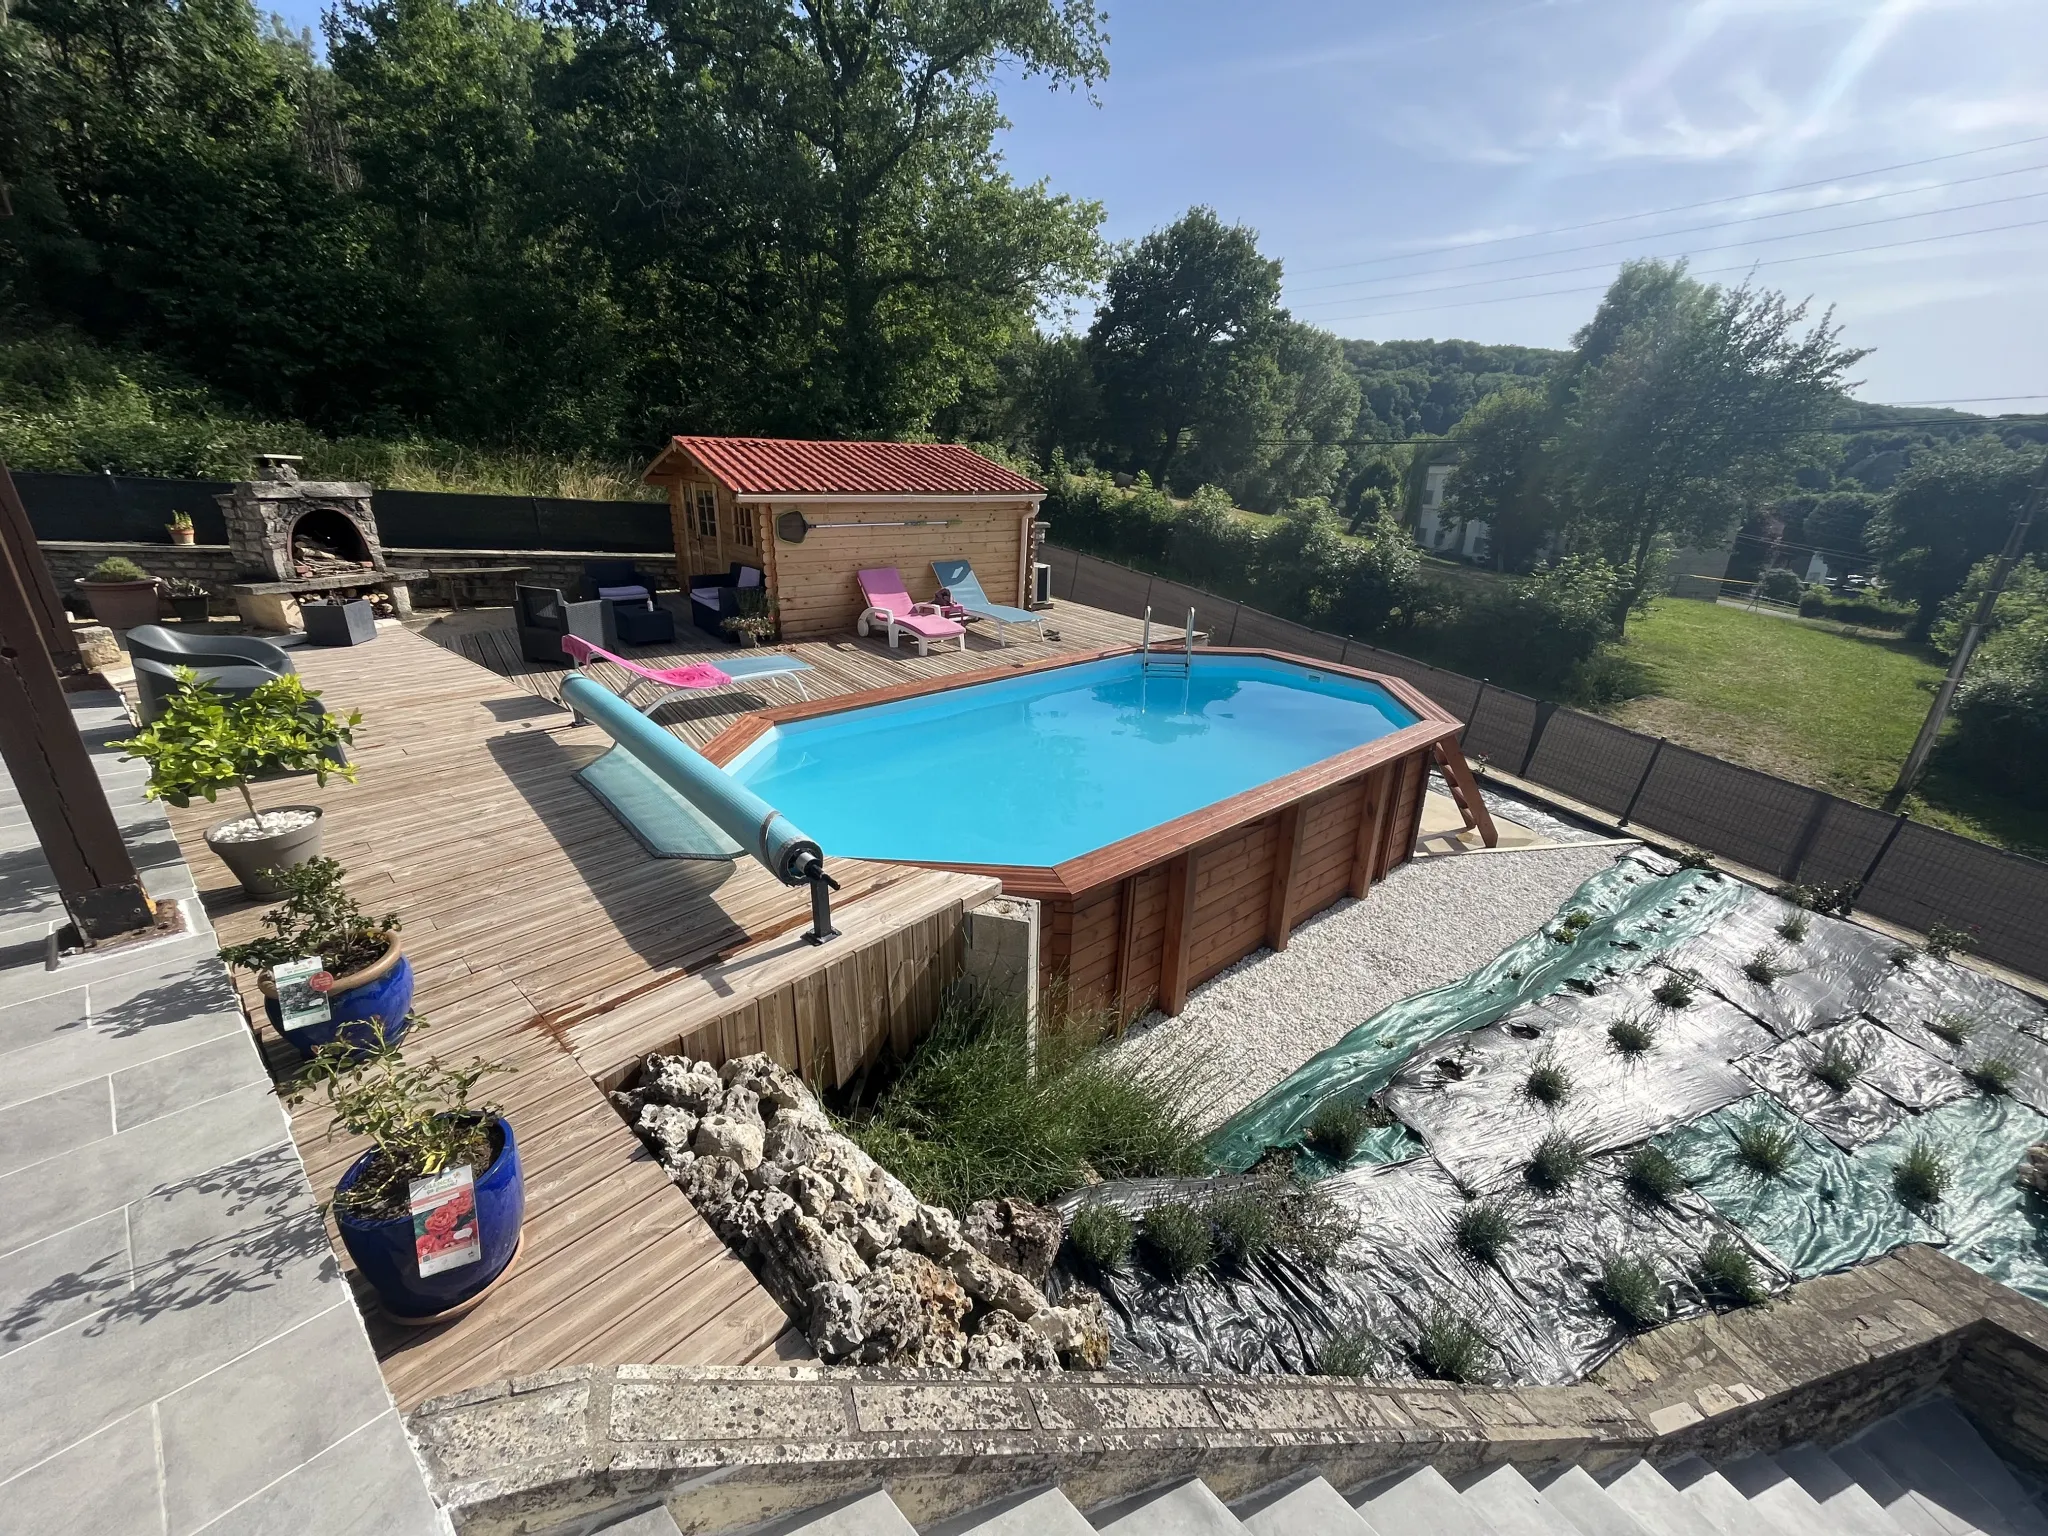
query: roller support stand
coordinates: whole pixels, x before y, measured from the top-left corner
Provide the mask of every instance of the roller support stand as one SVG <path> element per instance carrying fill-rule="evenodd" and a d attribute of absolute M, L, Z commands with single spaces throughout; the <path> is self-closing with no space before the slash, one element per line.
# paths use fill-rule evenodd
<path fill-rule="evenodd" d="M 807 862 L 803 874 L 810 889 L 813 922 L 811 930 L 803 935 L 804 941 L 816 945 L 821 945 L 840 936 L 832 924 L 830 893 L 840 889 L 839 883 L 826 872 L 820 860 L 812 859 Z"/>

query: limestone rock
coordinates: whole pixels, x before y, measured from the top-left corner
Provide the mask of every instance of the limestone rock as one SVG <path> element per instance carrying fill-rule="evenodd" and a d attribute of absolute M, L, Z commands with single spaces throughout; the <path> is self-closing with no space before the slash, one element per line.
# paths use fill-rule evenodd
<path fill-rule="evenodd" d="M 673 1105 L 700 1115 L 708 1113 L 717 1107 L 722 1098 L 723 1086 L 716 1071 L 707 1064 L 694 1062 L 684 1057 L 653 1056 L 648 1059 L 639 1088 L 646 1100 Z"/>
<path fill-rule="evenodd" d="M 1060 1364 L 1057 1352 L 1048 1340 L 1010 1313 L 997 1311 L 985 1314 L 977 1331 L 966 1340 L 962 1363 L 969 1370 L 1017 1370 L 1056 1371 Z"/>
<path fill-rule="evenodd" d="M 948 1266 L 951 1275 L 965 1293 L 988 1308 L 1004 1311 L 1027 1321 L 1047 1306 L 1044 1295 L 1018 1274 L 1002 1268 L 974 1249 L 963 1246 L 953 1254 Z"/>
<path fill-rule="evenodd" d="M 1036 1286 L 1044 1285 L 1063 1237 L 1063 1224 L 1058 1211 L 1008 1198 L 976 1202 L 969 1210 L 962 1227 L 966 1241 L 996 1264 L 1016 1272 Z"/>
<path fill-rule="evenodd" d="M 1091 1296 L 1088 1300 L 1061 1307 L 1044 1307 L 1028 1320 L 1028 1326 L 1057 1352 L 1060 1362 L 1070 1369 L 1106 1370 L 1109 1360 L 1110 1340 L 1106 1317 L 1099 1299 Z"/>
<path fill-rule="evenodd" d="M 642 1106 L 635 1121 L 635 1128 L 665 1165 L 680 1155 L 691 1152 L 693 1140 L 700 1118 L 686 1109 L 651 1101 Z"/>
<path fill-rule="evenodd" d="M 969 1249 L 957 1218 L 948 1210 L 920 1204 L 904 1227 L 904 1241 L 906 1245 L 941 1263 L 950 1263 L 955 1256 Z"/>
<path fill-rule="evenodd" d="M 826 1282 L 813 1288 L 808 1297 L 810 1342 L 820 1358 L 828 1362 L 840 1360 L 859 1351 L 867 1330 L 866 1305 L 861 1295 L 853 1286 L 839 1282 Z"/>
<path fill-rule="evenodd" d="M 691 1147 L 700 1158 L 713 1157 L 728 1160 L 743 1170 L 750 1169 L 762 1161 L 764 1131 L 758 1122 L 751 1123 L 720 1112 L 705 1116 L 697 1128 Z"/>
<path fill-rule="evenodd" d="M 789 1167 L 794 1167 L 809 1163 L 814 1155 L 813 1137 L 807 1131 L 793 1124 L 788 1116 L 779 1116 L 765 1131 L 763 1154 L 767 1160 Z"/>

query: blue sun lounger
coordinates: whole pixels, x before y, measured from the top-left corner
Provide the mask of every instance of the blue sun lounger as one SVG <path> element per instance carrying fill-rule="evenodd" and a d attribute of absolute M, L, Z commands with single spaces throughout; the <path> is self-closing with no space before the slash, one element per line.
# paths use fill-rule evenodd
<path fill-rule="evenodd" d="M 1030 625 L 1043 640 L 1043 616 L 1026 609 L 997 604 L 988 598 L 969 562 L 964 560 L 933 561 L 933 569 L 939 585 L 949 591 L 953 602 L 969 614 L 994 621 L 999 644 L 1007 644 L 1002 628 L 1007 624 Z"/>

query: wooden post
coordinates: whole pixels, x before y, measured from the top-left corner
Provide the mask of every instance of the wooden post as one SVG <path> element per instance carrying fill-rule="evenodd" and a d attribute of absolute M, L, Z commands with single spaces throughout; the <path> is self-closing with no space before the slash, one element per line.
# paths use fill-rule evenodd
<path fill-rule="evenodd" d="M 1298 801 L 1285 808 L 1280 817 L 1275 861 L 1271 877 L 1267 929 L 1267 946 L 1277 952 L 1287 948 L 1295 916 L 1302 846 L 1307 819 L 1305 803 Z"/>
<path fill-rule="evenodd" d="M 1378 853 L 1384 834 L 1384 825 L 1391 792 L 1391 768 L 1380 768 L 1367 775 L 1363 780 L 1364 794 L 1347 893 L 1355 899 L 1364 897 L 1379 876 Z"/>
<path fill-rule="evenodd" d="M 1138 897 L 1139 875 L 1133 874 L 1120 881 L 1118 934 L 1112 995 L 1115 1012 L 1115 1033 L 1121 1036 L 1130 1013 L 1129 997 Z"/>
<path fill-rule="evenodd" d="M 57 879 L 61 899 L 81 938 L 89 944 L 154 927 L 156 913 L 123 840 L 89 753 L 72 717 L 38 614 L 34 569 L 43 562 L 33 543 L 21 550 L 11 525 L 0 542 L 0 754 L 21 796 L 32 828 Z M 4 466 L 0 465 L 0 501 L 20 506 Z M 44 567 L 41 584 L 55 591 Z"/>
<path fill-rule="evenodd" d="M 68 619 L 50 571 L 39 550 L 33 529 L 10 474 L 0 463 L 0 540 L 10 549 L 26 585 L 27 609 L 43 638 L 44 645 L 60 675 L 78 669 L 81 658 Z M 15 595 L 10 588 L 9 600 Z"/>
<path fill-rule="evenodd" d="M 1177 1015 L 1186 1005 L 1189 989 L 1197 862 L 1196 852 L 1190 848 L 1167 866 L 1167 901 L 1161 963 L 1159 1010 L 1169 1017 Z"/>

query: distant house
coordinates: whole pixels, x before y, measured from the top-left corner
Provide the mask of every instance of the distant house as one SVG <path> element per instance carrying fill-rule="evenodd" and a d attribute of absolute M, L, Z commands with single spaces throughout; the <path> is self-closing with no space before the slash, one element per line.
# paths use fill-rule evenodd
<path fill-rule="evenodd" d="M 1490 557 L 1489 525 L 1484 521 L 1475 519 L 1461 522 L 1448 515 L 1446 500 L 1447 484 L 1456 467 L 1453 463 L 1432 464 L 1426 468 L 1422 499 L 1418 505 L 1415 529 L 1417 545 L 1444 558 L 1483 562 Z"/>
<path fill-rule="evenodd" d="M 1045 487 L 964 447 L 949 444 L 791 440 L 677 436 L 642 477 L 667 489 L 677 557 L 687 590 L 695 577 L 718 577 L 737 565 L 760 573 L 743 584 L 763 586 L 776 605 L 783 639 L 842 636 L 852 631 L 863 606 L 856 572 L 891 565 L 899 570 L 913 599 L 929 600 L 936 590 L 933 560 L 967 559 L 994 602 L 1024 606 L 1032 562 L 1032 524 Z"/>

